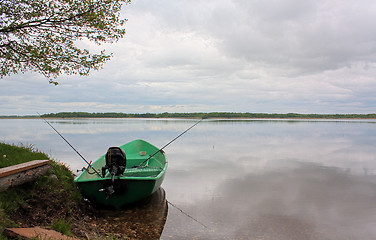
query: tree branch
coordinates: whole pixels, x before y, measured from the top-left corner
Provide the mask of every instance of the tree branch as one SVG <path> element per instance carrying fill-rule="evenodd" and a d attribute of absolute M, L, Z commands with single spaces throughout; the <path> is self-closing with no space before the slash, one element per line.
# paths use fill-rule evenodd
<path fill-rule="evenodd" d="M 74 0 L 68 4 L 68 0 L 0 0 L 5 6 L 2 10 L 1 21 L 4 20 L 0 29 L 0 62 L 4 63 L 0 68 L 0 77 L 14 73 L 23 72 L 30 70 L 38 72 L 49 78 L 50 76 L 57 77 L 61 73 L 87 75 L 91 69 L 98 70 L 111 56 L 102 51 L 98 54 L 92 54 L 88 50 L 75 47 L 75 41 L 84 38 L 99 44 L 103 42 L 115 42 L 125 34 L 125 30 L 120 28 L 126 20 L 120 20 L 121 4 L 130 0 Z"/>

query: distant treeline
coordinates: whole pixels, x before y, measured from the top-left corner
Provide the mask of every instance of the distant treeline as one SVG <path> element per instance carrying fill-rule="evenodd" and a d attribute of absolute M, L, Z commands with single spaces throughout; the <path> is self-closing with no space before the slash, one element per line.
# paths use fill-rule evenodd
<path fill-rule="evenodd" d="M 196 113 L 167 113 L 169 112 L 161 113 L 118 113 L 114 112 L 102 113 L 74 112 L 62 112 L 56 113 L 43 114 L 42 117 L 49 118 L 230 118 L 250 118 L 285 119 L 352 119 L 376 119 L 376 113 L 372 114 L 308 114 L 288 113 L 284 114 L 270 113 L 246 113 L 224 112 Z"/>

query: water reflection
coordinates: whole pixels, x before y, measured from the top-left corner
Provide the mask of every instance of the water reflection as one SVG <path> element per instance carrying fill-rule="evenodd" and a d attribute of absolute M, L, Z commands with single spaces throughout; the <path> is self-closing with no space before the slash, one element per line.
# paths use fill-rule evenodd
<path fill-rule="evenodd" d="M 209 198 L 200 200 L 185 206 L 188 212 L 209 226 L 210 230 L 204 229 L 194 222 L 184 219 L 172 210 L 169 215 L 168 223 L 162 237 L 164 239 L 293 239 L 371 239 L 376 235 L 376 175 L 352 175 L 348 172 L 338 168 L 324 166 L 314 163 L 305 163 L 293 161 L 285 161 L 277 164 L 280 168 L 273 167 L 260 173 L 253 173 L 239 177 L 234 174 L 233 178 L 224 179 L 215 190 L 216 194 Z"/>
<path fill-rule="evenodd" d="M 159 190 L 146 199 L 136 205 L 130 206 L 119 211 L 100 209 L 96 209 L 93 213 L 93 218 L 88 224 L 92 226 L 90 237 L 90 239 L 97 239 L 99 234 L 103 235 L 104 234 L 122 239 L 143 239 L 147 240 L 152 239 L 159 239 L 161 235 L 167 218 L 168 208 L 165 191 L 162 187 Z"/>
<path fill-rule="evenodd" d="M 170 164 L 163 185 L 168 195 L 167 199 L 210 228 L 206 229 L 174 208 L 170 208 L 167 220 L 161 238 L 168 239 L 376 239 L 376 203 L 375 199 L 376 149 L 373 145 L 376 141 L 376 120 L 356 121 L 319 121 L 233 120 L 205 120 L 165 149 Z M 53 124 L 89 161 L 94 160 L 105 153 L 110 146 L 117 146 L 132 140 L 141 138 L 161 147 L 198 120 L 93 119 L 87 120 L 79 120 L 56 120 Z M 13 143 L 30 143 L 57 159 L 70 165 L 73 170 L 82 168 L 84 164 L 74 152 L 41 120 L 22 119 L 24 120 L 0 120 L 0 140 Z M 81 124 L 70 124 L 75 121 Z"/>

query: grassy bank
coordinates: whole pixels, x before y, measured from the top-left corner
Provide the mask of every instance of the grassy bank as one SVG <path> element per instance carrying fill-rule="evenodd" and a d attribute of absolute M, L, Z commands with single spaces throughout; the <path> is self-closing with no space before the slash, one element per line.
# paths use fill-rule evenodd
<path fill-rule="evenodd" d="M 16 146 L 3 143 L 0 142 L 0 168 L 18 164 L 29 161 L 36 160 L 41 160 L 48 159 L 47 155 L 35 149 L 32 145 L 26 146 Z"/>
<path fill-rule="evenodd" d="M 67 167 L 61 164 L 51 161 L 52 168 L 45 175 L 40 177 L 34 182 L 27 183 L 20 186 L 11 188 L 6 191 L 0 193 L 0 239 L 9 239 L 3 235 L 3 230 L 7 227 L 23 227 L 46 226 L 59 231 L 65 234 L 71 234 L 71 225 L 76 215 L 74 212 L 78 212 L 82 202 L 81 197 L 73 182 L 73 175 Z M 38 159 L 48 159 L 47 155 L 36 150 L 31 146 L 17 146 L 0 143 L 0 168 Z"/>
<path fill-rule="evenodd" d="M 43 176 L 38 177 L 36 181 L 27 183 L 20 186 L 10 188 L 4 192 L 0 192 L 0 240 L 8 239 L 3 233 L 4 229 L 8 227 L 32 227 L 37 226 L 58 231 L 66 235 L 70 235 L 80 239 L 103 240 L 134 239 L 158 239 L 161 233 L 160 225 L 156 224 L 161 220 L 155 222 L 156 216 L 164 221 L 166 216 L 163 217 L 159 211 L 154 211 L 154 205 L 145 203 L 117 211 L 96 208 L 83 200 L 74 182 L 74 177 L 71 171 L 65 166 L 54 161 L 51 161 L 52 168 Z M 3 166 L 7 166 L 37 159 L 48 159 L 47 155 L 36 150 L 30 146 L 16 146 L 0 143 L 0 162 L 2 162 Z M 157 197 L 157 206 L 161 205 Z M 165 206 L 166 213 L 167 215 L 167 206 Z"/>

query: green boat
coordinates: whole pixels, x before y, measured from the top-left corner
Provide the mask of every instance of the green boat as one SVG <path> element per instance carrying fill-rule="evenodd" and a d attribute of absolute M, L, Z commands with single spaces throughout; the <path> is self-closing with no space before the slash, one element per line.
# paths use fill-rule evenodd
<path fill-rule="evenodd" d="M 118 147 L 110 147 L 107 153 L 94 162 L 79 175 L 75 180 L 84 198 L 96 204 L 112 207 L 118 209 L 126 205 L 142 200 L 158 190 L 164 179 L 168 163 L 164 152 L 151 144 L 143 140 L 135 140 Z"/>

